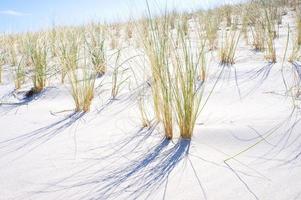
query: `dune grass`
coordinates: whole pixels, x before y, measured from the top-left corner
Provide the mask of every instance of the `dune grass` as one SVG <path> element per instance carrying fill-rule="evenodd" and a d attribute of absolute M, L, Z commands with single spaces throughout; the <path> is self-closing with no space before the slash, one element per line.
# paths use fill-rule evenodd
<path fill-rule="evenodd" d="M 61 41 L 60 52 L 60 57 L 62 68 L 62 81 L 67 74 L 70 85 L 71 96 L 72 96 L 75 106 L 75 112 L 89 112 L 91 104 L 94 97 L 94 93 L 96 76 L 95 70 L 89 66 L 87 59 L 87 50 L 83 38 L 83 32 L 79 31 L 74 31 L 70 30 L 66 36 L 69 38 L 65 38 Z M 80 56 L 81 52 L 80 49 L 83 49 L 83 57 Z"/>
<path fill-rule="evenodd" d="M 251 23 L 250 17 L 248 11 L 248 5 L 243 5 L 245 6 L 241 6 L 242 13 L 241 16 L 241 32 L 244 39 L 247 45 L 248 45 L 250 41 L 249 36 L 250 26 L 249 26 Z"/>
<path fill-rule="evenodd" d="M 254 49 L 257 51 L 264 51 L 265 47 L 265 36 L 264 25 L 260 22 L 256 22 L 251 30 L 253 42 Z"/>
<path fill-rule="evenodd" d="M 292 45 L 292 50 L 288 58 L 288 60 L 291 64 L 292 63 L 296 61 L 299 61 L 301 57 L 301 51 L 300 53 L 301 47 L 301 45 L 298 44 L 298 30 L 296 30 L 295 34 L 293 36 L 291 41 Z M 290 30 L 289 28 L 288 35 Z"/>
<path fill-rule="evenodd" d="M 204 50 L 206 42 L 198 43 L 193 42 L 187 31 L 185 23 L 181 20 L 175 25 L 177 33 L 175 39 L 171 33 L 169 15 L 165 14 L 163 18 L 159 19 L 150 17 L 148 22 L 150 27 L 149 34 L 146 38 L 145 48 L 146 54 L 150 62 L 152 77 L 151 88 L 155 114 L 158 121 L 162 122 L 166 139 L 172 139 L 176 130 L 179 130 L 179 135 L 184 139 L 191 139 L 194 129 L 196 120 L 200 110 L 200 106 L 203 94 L 206 78 L 206 69 L 205 65 L 206 59 Z M 201 82 L 199 79 L 201 73 L 202 75 Z M 199 38 L 201 42 L 205 39 Z M 179 19 L 183 19 L 181 15 Z M 203 34 L 197 34 L 200 36 Z"/>
<path fill-rule="evenodd" d="M 248 24 L 251 32 L 251 43 L 254 48 L 255 51 L 262 51 L 262 53 L 265 49 L 265 43 L 266 37 L 265 30 L 265 26 L 263 22 L 263 17 L 260 4 L 254 2 L 250 2 L 252 3 L 247 4 L 244 12 L 246 13 L 247 17 L 246 22 L 243 22 Z"/>
<path fill-rule="evenodd" d="M 223 65 L 231 65 L 235 63 L 235 56 L 237 48 L 238 43 L 240 39 L 241 33 L 239 30 L 229 29 L 231 30 L 225 30 L 222 32 L 220 48 L 219 49 L 219 54 L 220 64 Z"/>
<path fill-rule="evenodd" d="M 0 85 L 2 82 L 2 69 L 6 62 L 5 57 L 6 56 L 4 51 L 1 51 L 0 54 Z"/>
<path fill-rule="evenodd" d="M 301 45 L 301 13 L 298 13 L 296 17 L 296 26 L 297 34 L 296 32 L 297 38 L 297 44 L 300 45 Z"/>
<path fill-rule="evenodd" d="M 18 42 L 17 38 L 12 36 L 8 36 L 6 40 L 7 44 L 5 47 L 4 51 L 6 52 L 6 62 L 11 68 L 13 76 L 15 87 L 16 90 L 20 89 L 25 80 L 25 75 L 24 62 L 24 58 L 23 60 L 24 55 L 20 57 L 21 56 L 18 56 L 17 46 L 17 42 Z"/>
<path fill-rule="evenodd" d="M 133 38 L 133 31 L 134 25 L 132 21 L 129 21 L 126 25 L 126 32 L 125 30 L 127 38 L 128 41 Z"/>
<path fill-rule="evenodd" d="M 27 52 L 32 64 L 32 69 L 33 73 L 32 75 L 33 89 L 32 89 L 34 93 L 38 93 L 42 91 L 44 88 L 46 84 L 46 80 L 47 60 L 47 48 L 45 39 L 40 36 L 40 35 L 35 34 L 33 35 L 28 35 L 26 47 L 27 48 Z"/>
<path fill-rule="evenodd" d="M 94 89 L 96 77 L 95 73 L 91 69 L 89 70 L 87 66 L 83 66 L 85 67 L 74 69 L 74 68 L 68 71 L 68 75 L 70 83 L 71 89 L 71 94 L 73 98 L 75 106 L 75 111 L 78 112 L 88 112 L 90 109 L 91 104 L 94 97 Z"/>
<path fill-rule="evenodd" d="M 122 62 L 120 62 L 121 52 L 121 50 L 118 50 L 117 53 L 115 61 L 115 64 L 112 75 L 112 82 L 111 93 L 111 97 L 113 100 L 116 99 L 117 96 L 121 90 L 123 84 L 127 81 L 129 77 L 124 78 L 125 71 L 128 69 L 123 69 L 123 64 L 124 64 L 131 59 L 133 58 L 131 57 Z"/>
<path fill-rule="evenodd" d="M 155 19 L 151 19 L 150 9 L 149 12 L 148 29 L 148 34 L 145 39 L 145 51 L 150 63 L 152 76 L 152 80 L 151 84 L 152 94 L 154 109 L 157 120 L 163 122 L 164 132 L 167 139 L 172 139 L 173 135 L 173 104 L 172 99 L 173 94 L 171 86 L 171 64 L 169 59 L 170 55 L 170 35 L 168 19 L 164 18 L 163 20 Z"/>
<path fill-rule="evenodd" d="M 301 58 L 301 25 L 301 18 L 300 13 L 297 13 L 296 16 L 296 28 L 295 30 L 291 42 L 292 40 L 292 50 L 290 55 L 288 59 L 289 62 L 299 61 Z"/>
<path fill-rule="evenodd" d="M 102 30 L 100 26 L 94 25 L 90 28 L 91 30 L 87 33 L 89 34 L 85 37 L 86 43 L 88 50 L 90 59 L 95 71 L 96 71 L 97 76 L 99 77 L 105 74 L 106 70 L 106 63 L 105 44 L 105 40 L 103 37 Z"/>
<path fill-rule="evenodd" d="M 267 45 L 265 58 L 270 62 L 272 63 L 276 63 L 277 62 L 275 45 L 274 40 L 276 36 L 275 25 L 275 14 L 273 19 L 273 9 L 262 0 L 262 2 L 261 0 L 264 10 L 264 16 L 266 32 L 266 43 Z"/>
<path fill-rule="evenodd" d="M 142 127 L 150 127 L 151 125 L 151 120 L 149 118 L 148 112 L 147 112 L 145 104 L 145 98 L 144 91 L 140 93 L 138 97 L 138 105 L 140 116 Z"/>
<path fill-rule="evenodd" d="M 59 73 L 53 75 L 56 79 L 59 75 L 63 84 L 67 75 L 70 85 L 70 90 L 75 103 L 76 111 L 88 112 L 94 96 L 94 89 L 96 78 L 104 75 L 111 80 L 111 98 L 115 99 L 119 93 L 121 88 L 123 72 L 119 61 L 120 55 L 119 52 L 112 73 L 106 73 L 109 66 L 108 50 L 118 51 L 126 45 L 132 46 L 131 41 L 136 41 L 139 53 L 144 53 L 149 63 L 151 72 L 150 79 L 151 95 L 155 119 L 162 124 L 166 138 L 172 139 L 178 129 L 182 138 L 192 138 L 195 122 L 199 112 L 208 71 L 207 73 L 206 51 L 214 55 L 218 52 L 218 59 L 222 65 L 234 65 L 239 40 L 242 34 L 247 42 L 252 40 L 254 49 L 265 53 L 265 59 L 272 63 L 278 62 L 275 47 L 275 39 L 279 34 L 276 30 L 276 26 L 282 23 L 281 9 L 277 7 L 276 1 L 255 0 L 246 4 L 245 7 L 237 7 L 230 5 L 205 11 L 200 11 L 197 16 L 186 13 L 168 12 L 156 17 L 152 16 L 148 5 L 148 16 L 135 23 L 131 21 L 125 24 L 112 24 L 108 25 L 92 24 L 88 26 L 72 27 L 55 27 L 45 32 L 22 34 L 14 34 L 6 36 L 3 44 L 4 54 L 0 56 L 0 83 L 1 79 L 2 67 L 6 63 L 12 70 L 16 89 L 20 88 L 28 75 L 30 75 L 34 92 L 39 92 L 43 90 L 47 81 L 47 73 L 50 63 L 58 60 Z M 301 32 L 301 22 L 299 14 L 296 23 L 296 35 L 293 42 L 293 51 L 288 61 L 292 62 L 300 59 Z M 138 103 L 143 125 L 150 126 L 149 117 L 144 110 L 144 99 L 140 93 Z M 136 38 L 136 28 L 141 30 L 140 38 Z M 195 21 L 199 29 L 196 33 Z M 239 13 L 240 9 L 244 12 Z M 139 48 L 143 45 L 144 49 Z"/>
<path fill-rule="evenodd" d="M 218 37 L 219 21 L 215 14 L 215 13 L 209 11 L 201 18 L 200 18 L 199 22 L 201 26 L 204 24 L 205 28 L 204 27 L 206 35 L 208 43 L 209 43 L 209 50 L 214 50 L 217 48 L 216 44 L 218 41 Z"/>
<path fill-rule="evenodd" d="M 52 58 L 53 58 L 57 57 L 57 53 L 58 51 L 57 47 L 58 35 L 58 31 L 56 27 L 54 25 L 51 30 L 48 32 L 47 37 L 49 48 L 50 54 Z"/>
<path fill-rule="evenodd" d="M 60 62 L 61 83 L 64 83 L 68 70 L 74 70 L 77 68 L 78 64 L 78 56 L 80 49 L 79 43 L 81 42 L 82 38 L 77 32 L 70 30 L 66 30 L 65 32 L 61 34 L 60 39 L 58 55 Z"/>
<path fill-rule="evenodd" d="M 232 27 L 232 18 L 233 10 L 233 6 L 227 5 L 226 5 L 222 7 L 221 6 L 222 14 L 224 17 L 226 22 L 226 26 L 228 27 Z"/>
<path fill-rule="evenodd" d="M 174 98 L 173 99 L 175 108 L 174 111 L 177 120 L 177 124 L 180 132 L 180 136 L 185 139 L 191 139 L 194 129 L 196 120 L 200 109 L 200 105 L 202 98 L 205 84 L 206 68 L 202 67 L 202 62 L 205 62 L 204 49 L 205 45 L 193 44 L 190 39 L 185 38 L 185 31 L 184 33 L 180 26 L 178 29 L 180 40 L 180 44 L 179 48 L 173 48 L 172 54 L 173 62 L 174 80 L 172 85 Z M 203 77 L 201 81 L 198 81 L 198 72 L 201 68 Z"/>
<path fill-rule="evenodd" d="M 146 48 L 148 57 L 150 62 L 152 74 L 152 90 L 153 102 L 155 110 L 156 115 L 158 120 L 163 122 L 164 130 L 166 138 L 171 139 L 173 136 L 173 131 L 172 98 L 170 62 L 169 58 L 170 54 L 170 48 L 169 43 L 168 28 L 167 24 L 153 21 L 150 21 L 151 30 L 148 43 Z"/>

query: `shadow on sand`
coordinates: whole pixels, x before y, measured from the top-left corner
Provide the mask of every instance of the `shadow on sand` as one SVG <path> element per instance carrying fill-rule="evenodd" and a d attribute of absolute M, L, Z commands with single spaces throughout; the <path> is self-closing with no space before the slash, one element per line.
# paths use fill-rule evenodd
<path fill-rule="evenodd" d="M 28 91 L 18 92 L 17 94 L 15 90 L 8 93 L 1 97 L 0 102 L 0 114 L 4 115 L 13 110 L 17 109 L 22 106 L 26 106 L 30 103 L 36 101 L 37 101 L 45 96 L 48 91 L 53 89 L 55 87 L 47 87 L 49 88 L 45 88 L 42 92 L 29 96 L 25 96 Z M 11 101 L 7 102 L 3 99 L 14 99 Z"/>
<path fill-rule="evenodd" d="M 21 153 L 21 157 L 22 156 L 30 152 L 39 146 L 49 141 L 65 129 L 70 127 L 78 120 L 82 117 L 83 117 L 85 113 L 78 113 L 74 112 L 60 120 L 57 121 L 53 123 L 28 133 L 23 134 L 14 138 L 8 139 L 4 141 L 0 141 L 0 153 L 1 151 L 0 158 L 1 158 L 5 157 L 13 153 Z"/>
<path fill-rule="evenodd" d="M 180 163 L 188 158 L 188 154 L 190 146 L 190 140 L 179 139 L 175 144 L 169 140 L 156 138 L 156 145 L 146 144 L 154 140 L 153 133 L 155 128 L 142 129 L 135 133 L 133 136 L 114 144 L 115 148 L 111 153 L 104 157 L 97 159 L 97 163 L 83 168 L 69 176 L 49 185 L 46 189 L 40 190 L 34 194 L 58 192 L 63 192 L 64 196 L 60 196 L 61 199 L 114 199 L 118 198 L 125 199 L 136 199 L 141 198 L 146 199 L 156 193 L 162 187 L 166 189 L 169 176 Z M 109 163 L 99 168 L 99 161 Z"/>

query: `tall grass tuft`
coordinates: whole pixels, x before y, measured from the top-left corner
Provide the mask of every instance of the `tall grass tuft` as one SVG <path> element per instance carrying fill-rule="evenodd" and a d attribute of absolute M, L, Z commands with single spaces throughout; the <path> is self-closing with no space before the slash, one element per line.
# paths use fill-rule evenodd
<path fill-rule="evenodd" d="M 252 44 L 255 50 L 258 51 L 264 51 L 265 49 L 265 43 L 266 37 L 265 30 L 265 25 L 263 21 L 263 17 L 264 18 L 261 11 L 262 9 L 260 5 L 258 3 L 254 2 L 255 3 L 251 3 L 246 6 L 246 11 L 250 27 L 252 39 Z"/>
<path fill-rule="evenodd" d="M 47 50 L 46 41 L 38 35 L 30 35 L 29 37 L 28 35 L 27 47 L 27 51 L 32 63 L 33 71 L 32 79 L 33 83 L 33 87 L 32 91 L 33 93 L 37 93 L 41 92 L 44 88 L 46 83 L 46 79 L 47 61 Z"/>
<path fill-rule="evenodd" d="M 96 71 L 97 76 L 99 77 L 105 74 L 106 70 L 106 63 L 105 46 L 104 44 L 105 40 L 102 35 L 102 31 L 100 27 L 94 25 L 89 32 L 88 36 L 86 38 L 86 42 L 89 54 L 90 59 L 95 71 Z"/>
<path fill-rule="evenodd" d="M 201 18 L 200 17 L 200 22 L 201 26 L 204 22 L 206 36 L 209 44 L 209 50 L 213 50 L 216 49 L 216 44 L 218 37 L 219 22 L 218 18 L 214 15 L 214 13 L 209 11 L 206 15 Z"/>
<path fill-rule="evenodd" d="M 71 51 L 70 53 L 71 53 L 69 62 L 77 65 L 75 66 L 68 65 L 68 71 L 67 73 L 69 80 L 71 88 L 71 93 L 75 106 L 75 111 L 78 112 L 88 112 L 90 109 L 91 104 L 94 97 L 94 92 L 96 76 L 95 71 L 88 66 L 86 59 L 84 59 L 82 63 L 80 61 L 79 54 L 73 55 Z"/>
<path fill-rule="evenodd" d="M 198 81 L 198 71 L 202 64 L 201 62 L 202 58 L 205 59 L 204 52 L 204 44 L 200 47 L 194 47 L 192 42 L 188 39 L 185 39 L 183 31 L 179 28 L 180 44 L 180 48 L 173 48 L 172 55 L 173 65 L 175 76 L 173 84 L 172 83 L 174 97 L 175 113 L 181 137 L 185 139 L 191 139 L 194 129 L 196 120 L 199 113 L 200 108 L 200 104 L 202 99 L 205 83 L 205 77 L 202 78 L 202 81 Z M 204 75 L 205 76 L 205 68 L 203 68 Z"/>
<path fill-rule="evenodd" d="M 150 9 L 149 11 L 150 18 L 148 21 L 148 26 L 150 30 L 148 30 L 146 38 L 144 45 L 146 53 L 150 63 L 152 76 L 151 88 L 152 92 L 153 101 L 154 109 L 157 120 L 162 122 L 163 124 L 165 135 L 167 139 L 172 139 L 173 135 L 173 101 L 172 103 L 173 93 L 171 84 L 171 64 L 169 59 L 170 55 L 170 40 L 169 42 L 171 32 L 169 28 L 170 27 L 166 16 L 160 20 L 151 18 Z"/>
<path fill-rule="evenodd" d="M 61 78 L 61 83 L 64 83 L 68 70 L 74 70 L 77 68 L 78 64 L 78 56 L 80 49 L 79 44 L 81 41 L 81 36 L 77 33 L 71 30 L 66 30 L 61 36 L 60 40 L 59 49 L 58 53 L 59 53 L 60 66 Z"/>
<path fill-rule="evenodd" d="M 234 30 L 232 29 L 228 31 L 226 30 L 224 30 L 222 34 L 221 45 L 219 49 L 219 53 L 220 61 L 221 65 L 230 65 L 234 64 L 234 60 L 238 43 L 241 35 L 239 30 Z"/>
<path fill-rule="evenodd" d="M 297 35 L 297 44 L 300 45 L 301 45 L 301 13 L 297 15 L 296 20 Z"/>
<path fill-rule="evenodd" d="M 242 19 L 242 24 L 241 31 L 244 39 L 247 45 L 248 43 L 249 45 L 249 33 L 248 35 L 250 20 L 249 21 L 249 16 L 247 11 L 248 10 L 244 8 L 243 10 Z"/>
<path fill-rule="evenodd" d="M 0 53 L 0 85 L 2 82 L 2 68 L 5 64 L 6 62 L 5 58 L 6 54 L 5 56 L 5 51 L 2 50 Z"/>
<path fill-rule="evenodd" d="M 10 35 L 7 39 L 7 46 L 5 47 L 6 55 L 7 59 L 6 57 L 7 64 L 9 64 L 10 65 L 12 69 L 15 87 L 16 90 L 20 89 L 25 80 L 25 71 L 23 63 L 23 58 L 18 58 L 18 53 L 16 49 L 17 47 L 17 41 L 15 37 L 11 36 Z"/>
<path fill-rule="evenodd" d="M 127 80 L 127 78 L 123 79 L 122 78 L 123 75 L 126 70 L 122 69 L 122 66 L 127 60 L 125 62 L 119 63 L 120 58 L 121 54 L 121 50 L 118 50 L 116 59 L 115 61 L 115 65 L 112 76 L 112 80 L 111 97 L 112 99 L 116 99 L 116 98 L 119 93 L 121 89 L 122 84 Z"/>
<path fill-rule="evenodd" d="M 226 20 L 226 25 L 227 27 L 231 27 L 232 25 L 232 16 L 233 8 L 229 5 L 225 5 L 227 6 L 224 6 L 221 8 L 223 12 L 223 14 Z"/>
<path fill-rule="evenodd" d="M 299 35 L 299 31 L 297 26 L 296 29 L 294 36 L 293 34 L 292 45 L 292 50 L 290 55 L 288 59 L 288 61 L 292 63 L 296 61 L 300 61 L 301 57 L 301 46 L 299 43 L 298 45 Z M 288 27 L 288 35 L 289 37 L 290 30 Z"/>
<path fill-rule="evenodd" d="M 140 114 L 141 124 L 142 122 L 142 127 L 150 127 L 151 123 L 145 107 L 145 99 L 144 94 L 140 93 L 138 99 L 138 106 Z"/>
<path fill-rule="evenodd" d="M 265 25 L 266 31 L 266 42 L 267 46 L 265 58 L 270 62 L 272 63 L 276 63 L 277 59 L 276 58 L 276 51 L 275 47 L 274 40 L 276 36 L 275 25 L 275 21 L 273 15 L 272 8 L 268 7 L 269 6 L 265 4 L 265 1 L 261 0 L 264 8 Z"/>
<path fill-rule="evenodd" d="M 202 43 L 193 42 L 192 37 L 189 37 L 189 31 L 182 27 L 185 26 L 181 20 L 176 26 L 176 30 L 177 34 L 171 34 L 170 25 L 170 21 L 167 14 L 162 19 L 154 19 L 150 18 L 148 22 L 150 29 L 146 38 L 145 45 L 145 50 L 151 65 L 152 80 L 151 85 L 152 95 L 156 117 L 163 125 L 166 139 L 172 139 L 176 130 L 179 130 L 181 138 L 186 139 L 191 139 L 194 129 L 197 117 L 200 111 L 200 107 L 206 80 L 206 66 L 205 48 L 206 40 L 201 38 Z M 177 121 L 177 129 L 174 126 Z M 200 73 L 202 77 L 200 81 Z"/>
<path fill-rule="evenodd" d="M 56 27 L 55 26 L 54 24 L 52 28 L 48 33 L 49 45 L 51 57 L 53 58 L 57 56 L 57 50 L 58 52 L 57 45 L 57 39 L 58 35 L 57 31 L 58 32 Z"/>
<path fill-rule="evenodd" d="M 71 89 L 71 94 L 73 98 L 75 105 L 75 111 L 78 112 L 88 112 L 90 109 L 91 104 L 94 97 L 94 88 L 96 76 L 92 69 L 89 70 L 87 66 L 82 67 L 84 68 L 80 68 L 76 70 L 75 69 L 71 69 L 68 73 Z"/>
<path fill-rule="evenodd" d="M 253 41 L 253 45 L 255 50 L 258 51 L 264 51 L 265 47 L 265 30 L 264 25 L 260 22 L 256 22 L 251 30 Z"/>

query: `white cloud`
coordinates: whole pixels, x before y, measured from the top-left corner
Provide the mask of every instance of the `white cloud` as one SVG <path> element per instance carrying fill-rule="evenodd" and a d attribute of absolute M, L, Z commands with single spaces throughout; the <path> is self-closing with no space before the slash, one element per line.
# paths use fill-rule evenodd
<path fill-rule="evenodd" d="M 1 16 L 2 15 L 17 16 L 26 16 L 31 15 L 29 13 L 25 13 L 13 10 L 4 10 L 0 11 Z"/>

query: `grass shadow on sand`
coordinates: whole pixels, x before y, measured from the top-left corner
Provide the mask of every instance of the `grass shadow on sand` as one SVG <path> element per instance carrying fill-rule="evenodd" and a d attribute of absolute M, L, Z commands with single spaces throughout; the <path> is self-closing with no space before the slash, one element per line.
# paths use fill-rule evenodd
<path fill-rule="evenodd" d="M 294 68 L 295 69 L 297 74 L 298 74 L 299 80 L 301 80 L 301 64 L 297 62 L 293 62 L 292 64 Z"/>
<path fill-rule="evenodd" d="M 154 146 L 154 127 L 149 129 L 142 129 L 131 136 L 114 144 L 115 148 L 110 154 L 96 159 L 96 164 L 85 167 L 69 176 L 47 186 L 47 188 L 36 192 L 34 195 L 57 192 L 61 194 L 59 199 L 114 199 L 118 198 L 125 199 L 147 199 L 157 193 L 160 189 L 164 189 L 164 197 L 168 182 L 168 177 L 173 172 L 176 167 L 188 158 L 190 144 L 190 140 L 179 139 L 176 143 L 166 139 L 155 138 L 156 142 Z M 107 162 L 107 165 L 99 167 L 100 162 Z M 151 144 L 147 144 L 151 140 Z M 99 150 L 103 150 L 102 146 Z"/>
<path fill-rule="evenodd" d="M 13 138 L 2 141 L 0 141 L 0 158 L 2 158 L 12 154 L 13 153 L 20 153 L 19 157 L 18 158 L 24 155 L 25 155 L 38 147 L 43 144 L 51 140 L 52 139 L 64 130 L 70 127 L 81 118 L 83 117 L 85 113 L 78 113 L 74 112 L 55 122 L 45 126 L 38 129 L 18 136 Z"/>
<path fill-rule="evenodd" d="M 17 93 L 16 92 L 15 90 L 8 93 L 1 97 L 0 101 L 0 105 L 1 111 L 0 109 L 0 114 L 4 115 L 12 111 L 21 107 L 22 106 L 28 106 L 29 103 L 36 101 L 44 97 L 49 90 L 53 89 L 53 87 L 49 87 L 47 88 L 46 88 L 42 91 L 40 93 L 34 94 L 30 96 L 26 96 L 26 93 L 29 91 L 25 91 Z M 14 101 L 10 101 L 8 102 L 3 99 L 10 98 L 14 99 Z"/>
<path fill-rule="evenodd" d="M 255 83 L 257 83 L 249 89 L 249 91 L 244 94 L 243 97 L 244 98 L 257 90 L 268 78 L 273 68 L 274 64 L 275 63 L 269 63 L 261 67 L 245 72 L 244 74 L 239 75 L 243 80 L 244 83 L 246 83 L 250 82 L 250 80 L 254 82 Z"/>

